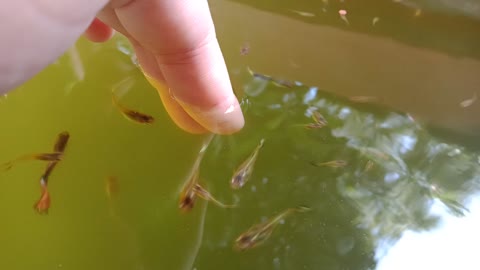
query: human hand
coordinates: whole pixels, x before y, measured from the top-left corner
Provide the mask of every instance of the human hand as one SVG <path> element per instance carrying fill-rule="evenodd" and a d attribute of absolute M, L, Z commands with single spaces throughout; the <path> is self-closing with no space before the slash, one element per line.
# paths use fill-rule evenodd
<path fill-rule="evenodd" d="M 99 42 L 107 40 L 113 33 L 112 28 L 126 36 L 133 45 L 143 71 L 146 77 L 158 91 L 165 107 L 174 122 L 184 130 L 194 133 L 201 133 L 207 131 L 222 134 L 229 134 L 240 130 L 244 124 L 243 116 L 237 100 L 233 93 L 225 63 L 215 35 L 214 27 L 206 0 L 102 0 L 88 1 L 72 0 L 66 1 L 28 0 L 10 1 L 8 7 L 0 10 L 0 32 L 4 37 L 0 47 L 0 92 L 5 92 L 25 81 L 52 62 L 74 43 L 83 31 L 90 40 Z M 93 18 L 97 15 L 100 20 Z"/>

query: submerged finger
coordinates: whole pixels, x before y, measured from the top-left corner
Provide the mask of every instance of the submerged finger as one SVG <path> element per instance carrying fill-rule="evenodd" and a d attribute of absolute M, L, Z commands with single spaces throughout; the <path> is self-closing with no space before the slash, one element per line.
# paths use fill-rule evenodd
<path fill-rule="evenodd" d="M 170 94 L 168 88 L 164 85 L 146 74 L 144 74 L 146 78 L 150 83 L 156 89 L 159 94 L 163 104 L 167 112 L 176 125 L 182 129 L 188 132 L 195 134 L 202 134 L 208 132 L 205 128 L 196 121 L 188 114 L 185 111 L 175 100 Z"/>
<path fill-rule="evenodd" d="M 167 112 L 176 125 L 188 132 L 196 134 L 206 133 L 206 129 L 192 118 L 185 111 L 170 94 L 168 87 L 164 83 L 163 77 L 152 54 L 144 49 L 132 39 L 131 41 L 135 49 L 136 54 L 142 68 L 145 77 L 157 91 Z M 159 78 L 161 79 L 154 79 Z"/>
<path fill-rule="evenodd" d="M 233 92 L 224 60 L 216 38 L 207 0 L 137 0 L 129 1 L 126 5 L 116 7 L 115 12 L 126 31 L 146 49 L 153 53 L 162 74 L 175 99 L 193 119 L 212 132 L 223 134 L 233 133 L 241 129 L 245 123 L 238 101 Z M 160 79 L 154 74 L 149 74 L 156 79 Z"/>

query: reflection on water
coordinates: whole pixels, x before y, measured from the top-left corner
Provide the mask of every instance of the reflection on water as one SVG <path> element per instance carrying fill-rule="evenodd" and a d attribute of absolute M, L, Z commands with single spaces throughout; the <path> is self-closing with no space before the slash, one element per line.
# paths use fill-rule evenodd
<path fill-rule="evenodd" d="M 467 202 L 477 192 L 480 174 L 477 155 L 460 145 L 446 143 L 432 136 L 424 126 L 407 114 L 388 111 L 373 105 L 359 104 L 335 97 L 315 87 L 299 86 L 290 89 L 270 83 L 260 82 L 258 77 L 253 77 L 245 83 L 246 94 L 243 104 L 248 104 L 246 129 L 239 134 L 226 138 L 218 137 L 214 142 L 216 148 L 206 155 L 204 164 L 207 178 L 218 182 L 210 184 L 218 195 L 226 198 L 237 197 L 241 208 L 233 212 L 211 211 L 207 217 L 206 231 L 196 265 L 198 269 L 210 268 L 213 260 L 218 268 L 246 269 L 248 265 L 254 265 L 260 269 L 296 269 L 301 266 L 305 269 L 374 269 L 402 237 L 410 232 L 426 232 L 435 229 L 450 216 L 462 217 L 468 214 Z M 274 234 L 265 246 L 240 254 L 231 251 L 232 239 L 254 221 L 278 212 L 283 208 L 298 204 L 305 204 L 313 208 L 314 214 L 306 215 L 299 220 L 288 222 Z M 267 140 L 251 182 L 241 191 L 232 193 L 226 186 L 226 180 L 243 155 L 263 136 Z M 312 111 L 319 111 L 329 124 L 321 129 L 307 129 L 301 125 L 311 121 Z M 346 160 L 348 166 L 313 167 L 311 161 Z M 430 210 L 444 208 L 443 212 Z"/>
<path fill-rule="evenodd" d="M 435 269 L 469 268 L 477 256 L 467 243 L 476 241 L 480 210 L 477 196 L 480 180 L 479 153 L 471 147 L 438 137 L 416 116 L 376 104 L 382 99 L 371 98 L 366 85 L 356 85 L 353 77 L 362 70 L 350 73 L 336 72 L 336 83 L 351 81 L 360 91 L 343 97 L 334 94 L 341 86 L 332 83 L 311 85 L 300 77 L 284 77 L 277 74 L 264 74 L 251 63 L 259 57 L 258 50 L 280 50 L 281 44 L 261 46 L 255 38 L 236 43 L 222 42 L 232 76 L 246 116 L 246 125 L 243 131 L 231 136 L 214 136 L 201 164 L 201 182 L 219 201 L 236 203 L 237 208 L 227 209 L 211 206 L 201 199 L 187 215 L 178 210 L 179 193 L 195 161 L 203 138 L 186 134 L 174 125 L 162 108 L 156 92 L 149 86 L 138 70 L 135 56 L 124 39 L 117 37 L 105 45 L 90 44 L 82 40 L 55 64 L 29 83 L 0 100 L 0 150 L 0 163 L 23 153 L 48 151 L 57 133 L 66 130 L 72 135 L 65 157 L 49 178 L 51 205 L 48 215 L 38 216 L 31 207 L 38 196 L 38 181 L 45 164 L 24 163 L 1 175 L 0 208 L 4 216 L 0 225 L 1 269 L 266 269 Z M 362 26 L 371 30 L 374 18 L 379 17 L 374 26 L 391 25 L 402 16 L 403 8 L 393 14 L 389 23 L 378 12 L 388 10 L 383 6 L 371 13 L 375 6 L 365 9 L 365 26 L 357 23 L 362 17 L 355 11 L 361 5 L 346 6 L 345 2 L 319 1 L 317 9 L 313 9 L 310 1 L 297 2 L 289 16 L 314 22 L 323 8 L 345 9 L 349 25 L 344 24 L 337 9 L 318 21 L 346 31 L 362 32 Z M 263 222 L 289 208 L 303 205 L 312 210 L 280 220 L 263 245 L 241 252 L 233 249 L 235 239 L 253 225 Z M 463 42 L 434 39 L 446 34 L 432 26 L 430 36 L 414 44 L 453 54 L 476 58 L 478 51 L 460 47 L 476 37 L 463 36 Z M 152 125 L 137 125 L 124 119 L 111 102 L 111 88 L 120 85 L 119 98 L 133 108 L 150 113 L 156 118 Z M 257 158 L 252 176 L 242 188 L 233 191 L 229 185 L 233 172 L 264 137 L 265 143 Z M 330 77 L 316 68 L 296 67 L 289 62 L 289 68 L 314 77 Z M 414 42 L 399 30 L 395 38 L 398 43 Z M 312 166 L 329 161 L 345 161 L 344 166 Z M 265 8 L 279 13 L 289 1 L 278 1 L 277 6 Z M 321 125 L 305 127 L 319 119 L 315 111 L 323 116 Z M 464 21 L 452 20 L 454 25 L 474 25 Z M 435 111 L 438 104 L 420 104 Z M 312 44 L 296 44 L 295 49 L 307 47 Z M 255 5 L 263 8 L 265 3 L 258 1 Z M 387 94 L 403 96 L 403 91 Z M 475 109 L 479 103 L 473 103 L 468 109 Z M 236 55 L 246 60 L 236 62 Z M 407 3 L 404 10 L 413 11 Z M 376 65 L 366 61 L 362 66 Z"/>
<path fill-rule="evenodd" d="M 438 204 L 434 203 L 430 211 L 443 216 L 442 223 L 437 227 L 429 231 L 416 232 L 412 231 L 408 231 L 403 234 L 401 238 L 393 247 L 388 250 L 388 255 L 382 258 L 378 265 L 377 270 L 424 269 L 478 269 L 477 251 L 470 244 L 480 241 L 478 230 L 480 223 L 480 200 L 474 199 L 468 206 L 472 213 L 463 218 L 449 216 Z"/>
<path fill-rule="evenodd" d="M 275 2 L 262 0 L 257 1 L 247 0 L 221 1 L 210 1 L 218 34 L 231 74 L 236 74 L 247 65 L 256 71 L 276 78 L 300 81 L 306 84 L 319 86 L 325 90 L 343 96 L 373 96 L 378 98 L 378 102 L 401 111 L 408 111 L 417 118 L 444 129 L 454 134 L 450 138 L 464 142 L 468 138 L 474 146 L 480 130 L 480 106 L 461 107 L 459 103 L 472 96 L 480 84 L 480 20 L 468 16 L 438 11 L 431 6 L 443 6 L 444 1 L 412 0 L 404 1 L 382 0 L 352 1 L 302 1 L 280 0 Z M 240 47 L 248 42 L 250 48 L 248 56 L 239 54 Z M 417 9 L 403 2 L 417 2 L 422 12 L 416 16 Z M 344 22 L 339 13 L 342 9 L 347 12 L 348 25 Z M 479 2 L 475 0 L 455 1 L 460 8 L 463 4 Z M 290 10 L 312 13 L 316 16 L 303 16 Z M 243 82 L 234 80 L 238 85 Z"/>

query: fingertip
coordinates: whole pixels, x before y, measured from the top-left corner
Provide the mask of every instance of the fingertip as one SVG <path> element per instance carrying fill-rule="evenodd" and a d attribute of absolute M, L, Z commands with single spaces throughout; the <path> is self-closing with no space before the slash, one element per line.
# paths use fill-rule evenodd
<path fill-rule="evenodd" d="M 239 131 L 244 127 L 245 122 L 241 108 L 235 96 L 230 97 L 223 102 L 216 105 L 208 109 L 195 107 L 185 103 L 179 102 L 182 107 L 188 114 L 205 128 L 214 133 L 224 135 L 230 135 Z"/>
<path fill-rule="evenodd" d="M 109 40 L 114 34 L 115 33 L 113 29 L 101 21 L 97 18 L 95 18 L 85 32 L 84 31 L 84 36 L 93 42 L 104 42 Z"/>

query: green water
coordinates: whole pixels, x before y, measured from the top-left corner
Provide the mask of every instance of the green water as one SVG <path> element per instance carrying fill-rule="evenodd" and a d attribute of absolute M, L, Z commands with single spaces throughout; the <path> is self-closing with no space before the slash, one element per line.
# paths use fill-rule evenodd
<path fill-rule="evenodd" d="M 380 84 L 362 84 L 355 75 L 375 64 L 351 62 L 340 53 L 329 52 L 340 60 L 329 67 L 337 77 L 327 76 L 322 63 L 312 67 L 306 57 L 292 52 L 309 48 L 313 44 L 277 42 L 294 33 L 275 31 L 274 16 L 289 18 L 283 25 L 305 22 L 305 35 L 309 34 L 308 25 L 319 25 L 340 33 L 347 32 L 391 38 L 392 42 L 478 63 L 478 22 L 471 17 L 423 10 L 417 25 L 413 20 L 413 8 L 384 1 L 366 1 L 364 6 L 353 3 L 296 1 L 257 1 L 253 4 L 212 0 L 211 5 L 221 43 L 235 88 L 239 90 L 246 119 L 246 127 L 238 135 L 214 137 L 201 164 L 202 183 L 220 201 L 240 205 L 234 209 L 223 209 L 199 200 L 191 213 L 181 214 L 178 208 L 178 195 L 200 148 L 203 137 L 186 134 L 174 125 L 165 112 L 155 90 L 148 84 L 132 61 L 132 56 L 126 42 L 118 36 L 106 44 L 92 44 L 82 39 L 75 45 L 85 73 L 74 73 L 71 54 L 66 55 L 28 83 L 0 99 L 0 161 L 7 161 L 22 154 L 51 151 L 58 133 L 66 130 L 72 134 L 64 158 L 53 172 L 49 184 L 52 201 L 49 214 L 41 216 L 34 212 L 33 205 L 40 195 L 39 179 L 46 165 L 41 162 L 25 162 L 0 175 L 0 205 L 3 215 L 0 230 L 0 269 L 359 269 L 395 269 L 382 266 L 382 262 L 408 232 L 425 233 L 437 231 L 450 217 L 465 223 L 476 212 L 469 205 L 475 200 L 480 180 L 476 120 L 471 120 L 479 105 L 460 111 L 457 101 L 446 122 L 436 121 L 441 102 L 453 99 L 448 92 L 429 93 L 431 102 L 420 102 L 407 88 L 402 92 L 397 84 L 382 92 L 368 92 Z M 307 205 L 313 211 L 290 216 L 279 225 L 265 244 L 243 253 L 232 249 L 234 240 L 249 227 L 294 206 Z M 156 117 L 155 125 L 143 126 L 127 121 L 111 103 L 110 88 L 124 81 L 121 102 Z M 233 171 L 263 138 L 266 142 L 259 155 L 252 178 L 241 190 L 233 191 L 228 184 Z M 410 103 L 381 102 L 371 105 L 351 103 L 344 96 L 353 95 L 397 96 L 403 94 Z M 251 76 L 246 68 L 299 82 L 292 88 L 285 88 Z M 310 123 L 312 110 L 320 111 L 329 123 L 323 129 L 307 130 L 300 125 Z M 107 176 L 117 176 L 119 190 L 110 200 L 105 192 Z M 361 26 L 361 17 L 349 16 L 349 28 L 338 16 L 338 8 L 345 8 L 351 13 L 369 14 Z M 378 27 L 389 15 L 393 20 L 381 33 L 371 32 L 371 17 L 379 15 Z M 316 167 L 309 163 L 343 159 L 349 164 L 342 168 Z M 453 76 L 451 80 L 466 97 L 472 93 L 473 86 Z M 263 12 L 259 21 L 239 17 L 248 13 Z M 294 15 L 288 9 L 314 13 L 314 17 Z M 249 43 L 251 54 L 240 56 L 240 47 Z M 395 58 L 382 69 L 394 72 Z M 355 56 L 367 53 L 353 48 L 349 54 Z M 431 124 L 447 132 L 449 136 L 430 128 Z M 452 28 L 437 26 L 432 22 L 441 21 Z M 256 31 L 237 22 L 258 26 Z M 467 254 L 468 246 L 455 247 Z M 406 252 L 401 259 L 408 261 L 411 255 Z M 461 261 L 470 258 L 466 256 L 455 259 Z M 464 32 L 448 32 L 458 28 Z M 368 161 L 374 166 L 366 170 Z M 437 250 L 421 250 L 427 254 Z M 378 81 L 387 80 L 379 74 Z M 356 87 L 349 88 L 345 81 Z"/>

